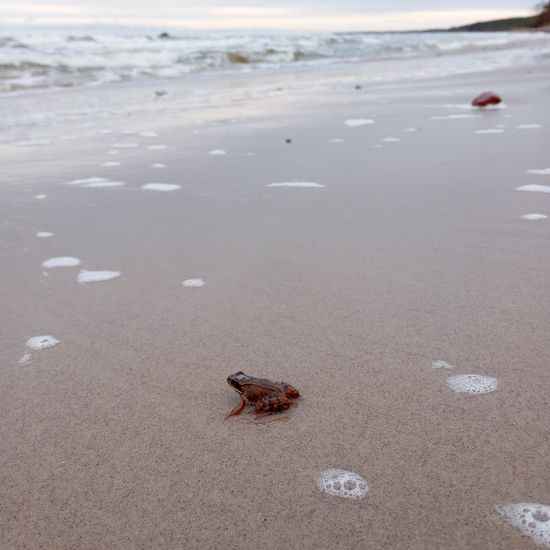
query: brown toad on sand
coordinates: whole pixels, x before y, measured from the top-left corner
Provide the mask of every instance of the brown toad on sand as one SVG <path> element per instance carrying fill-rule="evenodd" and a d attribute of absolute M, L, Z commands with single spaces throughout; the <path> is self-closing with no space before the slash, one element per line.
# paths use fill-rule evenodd
<path fill-rule="evenodd" d="M 255 413 L 258 415 L 264 415 L 282 412 L 293 405 L 292 399 L 300 397 L 299 391 L 292 386 L 284 382 L 273 382 L 267 379 L 257 378 L 247 375 L 241 371 L 234 373 L 227 378 L 228 383 L 240 396 L 240 402 L 224 417 L 227 418 L 241 414 L 245 407 L 250 404 L 255 406 Z"/>

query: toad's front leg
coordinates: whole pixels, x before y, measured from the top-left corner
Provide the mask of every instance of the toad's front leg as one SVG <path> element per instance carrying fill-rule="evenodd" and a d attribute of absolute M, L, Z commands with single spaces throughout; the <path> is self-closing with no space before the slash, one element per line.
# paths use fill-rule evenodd
<path fill-rule="evenodd" d="M 228 417 L 240 415 L 248 403 L 246 399 L 242 396 L 241 399 L 239 403 L 225 416 L 225 419 L 230 418 Z"/>

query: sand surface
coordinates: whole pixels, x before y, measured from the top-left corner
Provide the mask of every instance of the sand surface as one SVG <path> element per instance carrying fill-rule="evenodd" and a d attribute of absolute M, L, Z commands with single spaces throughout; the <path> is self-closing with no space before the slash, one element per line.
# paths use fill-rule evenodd
<path fill-rule="evenodd" d="M 549 64 L 536 68 L 362 87 L 326 85 L 319 93 L 288 91 L 284 77 L 268 79 L 269 92 L 250 100 L 244 79 L 227 84 L 241 95 L 232 102 L 182 106 L 188 85 L 166 84 L 173 97 L 155 102 L 151 85 L 134 84 L 6 98 L 6 113 L 26 113 L 26 125 L 4 130 L 0 146 L 4 158 L 0 186 L 0 273 L 2 284 L 0 335 L 0 547 L 7 550 L 200 549 L 422 549 L 535 550 L 536 544 L 501 519 L 494 507 L 507 502 L 550 502 L 549 438 L 550 412 L 550 222 L 522 220 L 527 213 L 550 214 L 550 195 L 514 191 L 520 185 L 550 185 L 550 177 L 525 172 L 550 167 Z M 292 383 L 303 395 L 297 407 L 282 415 L 255 421 L 249 414 L 223 421 L 238 399 L 224 379 L 237 370 Z M 366 478 L 370 492 L 356 502 L 319 493 L 314 478 L 328 467 L 349 470 Z M 447 376 L 474 373 L 496 377 L 497 391 L 477 396 L 457 395 L 447 385 Z M 476 113 L 464 105 L 487 88 L 503 95 L 508 108 Z M 79 270 L 122 272 L 116 279 L 89 284 L 78 283 Z M 50 334 L 61 343 L 39 351 L 24 349 L 28 338 Z M 65 256 L 80 258 L 81 266 L 43 269 L 42 261 Z M 117 187 L 85 187 L 67 182 L 94 177 L 125 184 Z M 148 182 L 180 185 L 172 192 L 143 191 Z M 267 187 L 274 182 L 314 182 L 325 187 Z M 345 120 L 374 119 L 374 124 L 348 128 Z M 46 138 L 50 143 L 18 147 L 13 142 Z M 440 359 L 456 368 L 431 368 Z M 475 134 L 498 126 L 504 133 Z M 37 231 L 54 233 L 47 239 L 36 237 Z M 540 128 L 518 129 L 523 124 L 541 124 Z M 181 284 L 202 278 L 203 286 Z M 18 364 L 26 350 L 32 359 Z"/>

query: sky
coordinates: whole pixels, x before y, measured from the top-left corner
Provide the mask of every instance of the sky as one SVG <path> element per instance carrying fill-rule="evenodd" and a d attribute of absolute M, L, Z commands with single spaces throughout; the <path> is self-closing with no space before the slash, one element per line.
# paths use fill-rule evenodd
<path fill-rule="evenodd" d="M 532 13 L 535 1 L 529 0 L 412 0 L 191 0 L 0 0 L 0 23 L 30 24 L 118 24 L 154 27 L 167 29 L 177 27 L 191 30 L 210 29 L 225 29 L 289 30 L 304 31 L 405 30 L 435 28 L 443 28 L 485 20 L 527 15 Z"/>

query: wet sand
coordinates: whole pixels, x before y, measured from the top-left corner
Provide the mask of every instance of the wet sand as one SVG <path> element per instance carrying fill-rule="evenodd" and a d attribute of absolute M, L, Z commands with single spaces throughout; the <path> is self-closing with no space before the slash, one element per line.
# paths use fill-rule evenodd
<path fill-rule="evenodd" d="M 70 106 L 74 114 L 37 128 L 6 130 L 1 146 L 4 158 L 0 198 L 0 267 L 2 291 L 0 406 L 0 547 L 7 549 L 241 549 L 245 547 L 323 549 L 537 549 L 494 510 L 498 504 L 529 501 L 549 504 L 550 283 L 549 222 L 521 219 L 528 213 L 550 214 L 550 195 L 514 191 L 523 184 L 550 185 L 550 177 L 525 172 L 549 167 L 548 63 L 535 69 L 460 76 L 311 93 L 286 91 L 284 79 L 263 98 L 237 100 L 233 106 L 203 105 L 177 115 L 178 84 L 169 84 L 175 98 L 152 104 L 152 88 L 135 84 L 99 88 L 95 97 L 131 98 L 138 107 L 106 118 L 103 111 L 77 114 L 93 91 L 52 92 L 41 96 L 43 105 Z M 237 370 L 294 384 L 303 395 L 297 407 L 282 415 L 255 421 L 249 414 L 223 421 L 238 399 L 224 379 Z M 348 469 L 366 478 L 370 492 L 356 502 L 319 493 L 314 478 L 326 468 Z M 478 373 L 499 379 L 495 393 L 465 397 L 447 388 L 448 375 Z M 480 113 L 480 118 L 438 118 L 473 112 L 460 106 L 487 88 L 502 94 L 508 108 Z M 44 333 L 62 343 L 31 354 L 31 363 L 18 365 L 28 339 Z M 121 271 L 116 279 L 88 284 L 77 283 L 79 269 Z M 114 188 L 84 188 L 63 183 L 92 176 L 125 183 Z M 80 258 L 81 266 L 43 269 L 44 260 L 64 255 Z M 316 182 L 324 188 L 266 187 L 273 182 Z M 12 141 L 34 138 L 48 134 L 51 145 L 15 146 Z M 24 112 L 37 98 L 12 97 L 6 105 Z M 182 186 L 171 192 L 144 191 L 141 186 L 153 182 Z M 345 119 L 374 119 L 374 124 L 347 128 Z M 113 143 L 139 143 L 109 156 Z M 455 370 L 431 368 L 436 360 L 448 361 Z M 505 124 L 500 134 L 475 134 Z M 183 286 L 189 279 L 203 279 L 204 286 Z M 62 133 L 79 135 L 77 140 L 59 140 Z M 520 129 L 516 126 L 537 123 L 542 128 Z M 102 132 L 131 129 L 135 135 Z M 50 238 L 36 238 L 36 232 L 53 232 Z M 159 138 L 135 136 L 153 130 Z"/>

